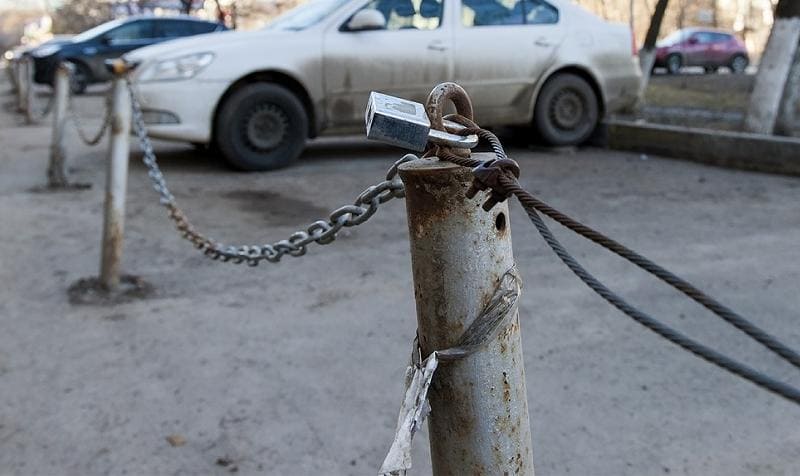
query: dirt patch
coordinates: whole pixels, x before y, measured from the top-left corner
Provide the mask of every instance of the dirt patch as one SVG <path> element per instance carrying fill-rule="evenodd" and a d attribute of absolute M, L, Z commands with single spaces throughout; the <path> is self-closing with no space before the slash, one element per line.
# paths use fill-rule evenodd
<path fill-rule="evenodd" d="M 222 197 L 233 202 L 240 211 L 256 214 L 272 224 L 279 225 L 296 225 L 299 217 L 307 217 L 307 219 L 320 219 L 332 211 L 316 205 L 310 202 L 282 195 L 278 193 L 269 191 L 235 190 L 223 193 Z"/>
<path fill-rule="evenodd" d="M 130 275 L 123 275 L 120 279 L 120 284 L 115 290 L 108 290 L 96 277 L 79 279 L 69 287 L 67 293 L 70 304 L 77 305 L 110 306 L 148 298 L 152 296 L 155 290 L 153 286 L 145 281 L 141 277 Z M 122 320 L 115 317 L 107 320 Z"/>

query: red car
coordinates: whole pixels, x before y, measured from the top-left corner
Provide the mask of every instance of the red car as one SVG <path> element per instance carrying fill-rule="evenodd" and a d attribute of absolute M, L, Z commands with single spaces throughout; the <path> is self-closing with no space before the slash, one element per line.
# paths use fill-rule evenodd
<path fill-rule="evenodd" d="M 716 72 L 719 67 L 727 67 L 734 73 L 743 73 L 749 63 L 748 53 L 743 42 L 730 33 L 722 31 L 709 29 L 688 28 L 676 31 L 657 43 L 656 59 L 654 67 L 665 67 L 670 74 L 677 74 L 683 66 L 696 66 L 703 67 L 707 73 Z"/>

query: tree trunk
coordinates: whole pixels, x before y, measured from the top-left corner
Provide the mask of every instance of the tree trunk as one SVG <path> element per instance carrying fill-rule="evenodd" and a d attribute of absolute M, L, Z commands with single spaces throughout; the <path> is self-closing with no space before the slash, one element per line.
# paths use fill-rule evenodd
<path fill-rule="evenodd" d="M 656 48 L 656 43 L 663 20 L 668 4 L 668 0 L 658 0 L 655 7 L 643 46 L 639 52 L 639 59 L 642 76 L 639 93 L 640 102 L 643 100 L 645 91 L 649 82 L 655 60 Z"/>
<path fill-rule="evenodd" d="M 774 132 L 779 135 L 800 137 L 800 46 L 797 46 L 792 66 L 789 71 L 781 102 Z"/>
<path fill-rule="evenodd" d="M 800 2 L 793 0 L 780 0 L 775 11 L 775 20 L 759 66 L 744 125 L 745 131 L 764 134 L 772 134 L 778 129 L 784 132 L 792 129 L 792 125 L 784 122 L 793 120 L 797 97 L 797 89 L 800 85 L 800 56 L 797 52 L 800 41 Z M 779 115 L 783 122 L 778 125 Z"/>
<path fill-rule="evenodd" d="M 711 0 L 712 20 L 712 25 L 715 29 L 719 27 L 719 9 L 718 0 Z"/>

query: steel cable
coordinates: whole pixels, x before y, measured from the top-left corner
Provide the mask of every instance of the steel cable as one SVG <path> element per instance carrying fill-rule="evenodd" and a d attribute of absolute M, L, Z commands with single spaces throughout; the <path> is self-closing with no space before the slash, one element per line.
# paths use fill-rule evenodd
<path fill-rule="evenodd" d="M 523 190 L 518 183 L 514 183 L 503 176 L 509 191 L 515 194 L 526 210 L 535 209 L 562 225 L 583 237 L 609 250 L 671 286 L 749 336 L 795 367 L 800 369 L 800 354 L 780 342 L 773 336 L 769 334 L 748 320 L 678 276 L 650 260 L 614 240 L 558 211 L 544 202 Z"/>
<path fill-rule="evenodd" d="M 800 405 L 800 390 L 764 374 L 692 339 L 632 306 L 605 286 L 577 262 L 556 238 L 538 214 L 535 207 L 529 205 L 531 196 L 517 184 L 504 176 L 502 180 L 506 182 L 507 190 L 517 197 L 531 220 L 545 241 L 566 266 L 588 286 L 609 303 L 639 323 L 662 337 L 699 357 L 763 388 Z M 784 347 L 781 343 L 774 342 L 775 346 Z M 755 328 L 760 333 L 767 334 L 759 329 Z"/>
<path fill-rule="evenodd" d="M 605 286 L 577 262 L 555 237 L 536 211 L 542 213 L 581 236 L 605 248 L 660 279 L 738 329 L 794 366 L 800 369 L 800 355 L 757 326 L 674 274 L 614 240 L 558 211 L 522 188 L 514 176 L 499 173 L 499 192 L 507 196 L 514 195 L 518 199 L 536 228 L 550 247 L 568 268 L 588 286 L 605 300 L 640 324 L 680 347 L 760 387 L 800 405 L 800 390 L 760 372 L 692 339 L 632 306 Z M 448 118 L 469 127 L 460 134 L 476 134 L 490 144 L 498 159 L 507 157 L 498 138 L 491 132 L 477 128 L 455 116 Z M 472 158 L 458 156 L 446 148 L 438 147 L 427 154 L 467 167 L 475 168 L 483 162 Z"/>

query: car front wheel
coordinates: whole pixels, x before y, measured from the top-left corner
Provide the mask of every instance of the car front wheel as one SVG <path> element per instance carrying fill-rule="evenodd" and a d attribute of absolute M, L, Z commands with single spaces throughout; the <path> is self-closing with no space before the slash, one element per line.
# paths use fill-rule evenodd
<path fill-rule="evenodd" d="M 259 171 L 276 169 L 286 166 L 296 159 L 303 150 L 308 133 L 308 118 L 303 105 L 294 93 L 279 85 L 270 83 L 253 83 L 236 90 L 222 105 L 216 121 L 215 132 L 216 143 L 227 161 L 236 168 L 249 171 Z"/>
<path fill-rule="evenodd" d="M 563 73 L 550 78 L 542 88 L 536 103 L 534 114 L 534 125 L 540 136 L 546 143 L 557 146 L 581 144 L 589 138 L 596 127 L 599 119 L 599 109 L 598 98 L 590 84 L 578 75 Z"/>

